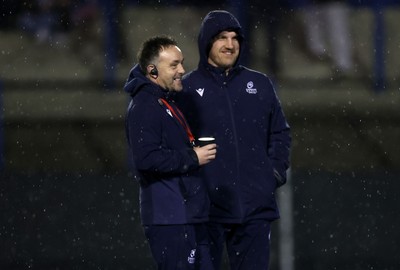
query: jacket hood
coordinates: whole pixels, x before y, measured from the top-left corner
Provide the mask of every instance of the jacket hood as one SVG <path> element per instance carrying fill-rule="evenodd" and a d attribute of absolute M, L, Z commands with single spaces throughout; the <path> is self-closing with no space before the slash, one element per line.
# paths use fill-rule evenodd
<path fill-rule="evenodd" d="M 235 31 L 239 35 L 240 49 L 239 57 L 235 65 L 239 64 L 242 55 L 244 42 L 244 36 L 242 32 L 242 28 L 240 24 L 236 18 L 232 14 L 227 11 L 223 10 L 215 10 L 208 13 L 203 20 L 200 30 L 198 38 L 199 59 L 199 65 L 206 65 L 207 63 L 209 51 L 211 47 L 211 43 L 214 37 L 223 31 L 228 30 Z"/>
<path fill-rule="evenodd" d="M 169 100 L 174 98 L 176 94 L 174 91 L 169 91 L 164 89 L 158 85 L 150 81 L 142 72 L 139 65 L 137 63 L 131 70 L 128 78 L 126 82 L 123 90 L 130 94 L 131 97 L 134 97 L 138 92 L 142 90 L 147 92 L 157 97 L 161 98 L 165 98 Z"/>
<path fill-rule="evenodd" d="M 144 74 L 142 72 L 138 64 L 136 64 L 131 70 L 129 74 L 129 76 L 125 84 L 124 89 L 124 90 L 132 96 L 136 95 L 138 92 L 144 85 L 151 84 L 151 83 L 148 78 L 146 78 Z"/>

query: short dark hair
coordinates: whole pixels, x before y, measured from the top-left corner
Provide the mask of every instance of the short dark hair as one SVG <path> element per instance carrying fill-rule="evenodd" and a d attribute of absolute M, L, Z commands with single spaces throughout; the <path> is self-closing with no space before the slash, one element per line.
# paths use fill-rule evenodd
<path fill-rule="evenodd" d="M 147 66 L 154 63 L 158 57 L 160 52 L 164 49 L 171 46 L 177 46 L 177 42 L 172 38 L 168 36 L 154 36 L 143 42 L 143 43 L 140 50 L 139 51 L 137 56 L 137 60 L 141 69 L 144 74 L 146 74 L 146 70 Z"/>

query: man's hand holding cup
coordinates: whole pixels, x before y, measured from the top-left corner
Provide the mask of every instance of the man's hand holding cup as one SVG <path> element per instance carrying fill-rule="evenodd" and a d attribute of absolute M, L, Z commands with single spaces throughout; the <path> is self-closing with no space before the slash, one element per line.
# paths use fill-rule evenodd
<path fill-rule="evenodd" d="M 217 149 L 216 141 L 214 137 L 201 137 L 196 140 L 194 151 L 196 152 L 199 162 L 200 166 L 206 164 L 215 159 L 216 155 L 216 147 Z"/>

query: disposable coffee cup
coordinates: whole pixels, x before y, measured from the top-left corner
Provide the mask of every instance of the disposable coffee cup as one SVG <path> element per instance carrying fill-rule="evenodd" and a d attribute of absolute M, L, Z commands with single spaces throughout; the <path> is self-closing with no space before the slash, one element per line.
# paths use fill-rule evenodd
<path fill-rule="evenodd" d="M 197 144 L 196 142 L 197 146 L 198 146 L 202 147 L 206 145 L 215 143 L 216 141 L 214 137 L 201 137 L 197 139 Z"/>

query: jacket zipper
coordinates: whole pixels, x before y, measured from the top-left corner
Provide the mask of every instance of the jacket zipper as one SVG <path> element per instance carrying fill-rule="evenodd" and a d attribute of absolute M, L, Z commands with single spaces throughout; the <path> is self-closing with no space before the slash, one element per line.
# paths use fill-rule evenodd
<path fill-rule="evenodd" d="M 236 148 L 236 165 L 235 163 L 236 169 L 236 173 L 235 177 L 236 177 L 235 181 L 236 181 L 235 185 L 235 189 L 241 188 L 239 184 L 240 180 L 240 168 L 239 170 L 240 159 L 238 143 L 237 128 L 236 130 L 235 117 L 233 111 L 233 107 L 231 98 L 230 98 L 228 86 L 227 77 L 224 77 L 223 85 L 226 99 L 228 104 L 230 117 L 231 121 L 233 137 L 235 145 L 236 145 L 235 150 Z M 240 219 L 244 215 L 243 211 L 242 200 L 241 196 L 237 198 L 239 199 L 240 214 Z M 236 193 L 240 195 L 240 191 Z"/>

